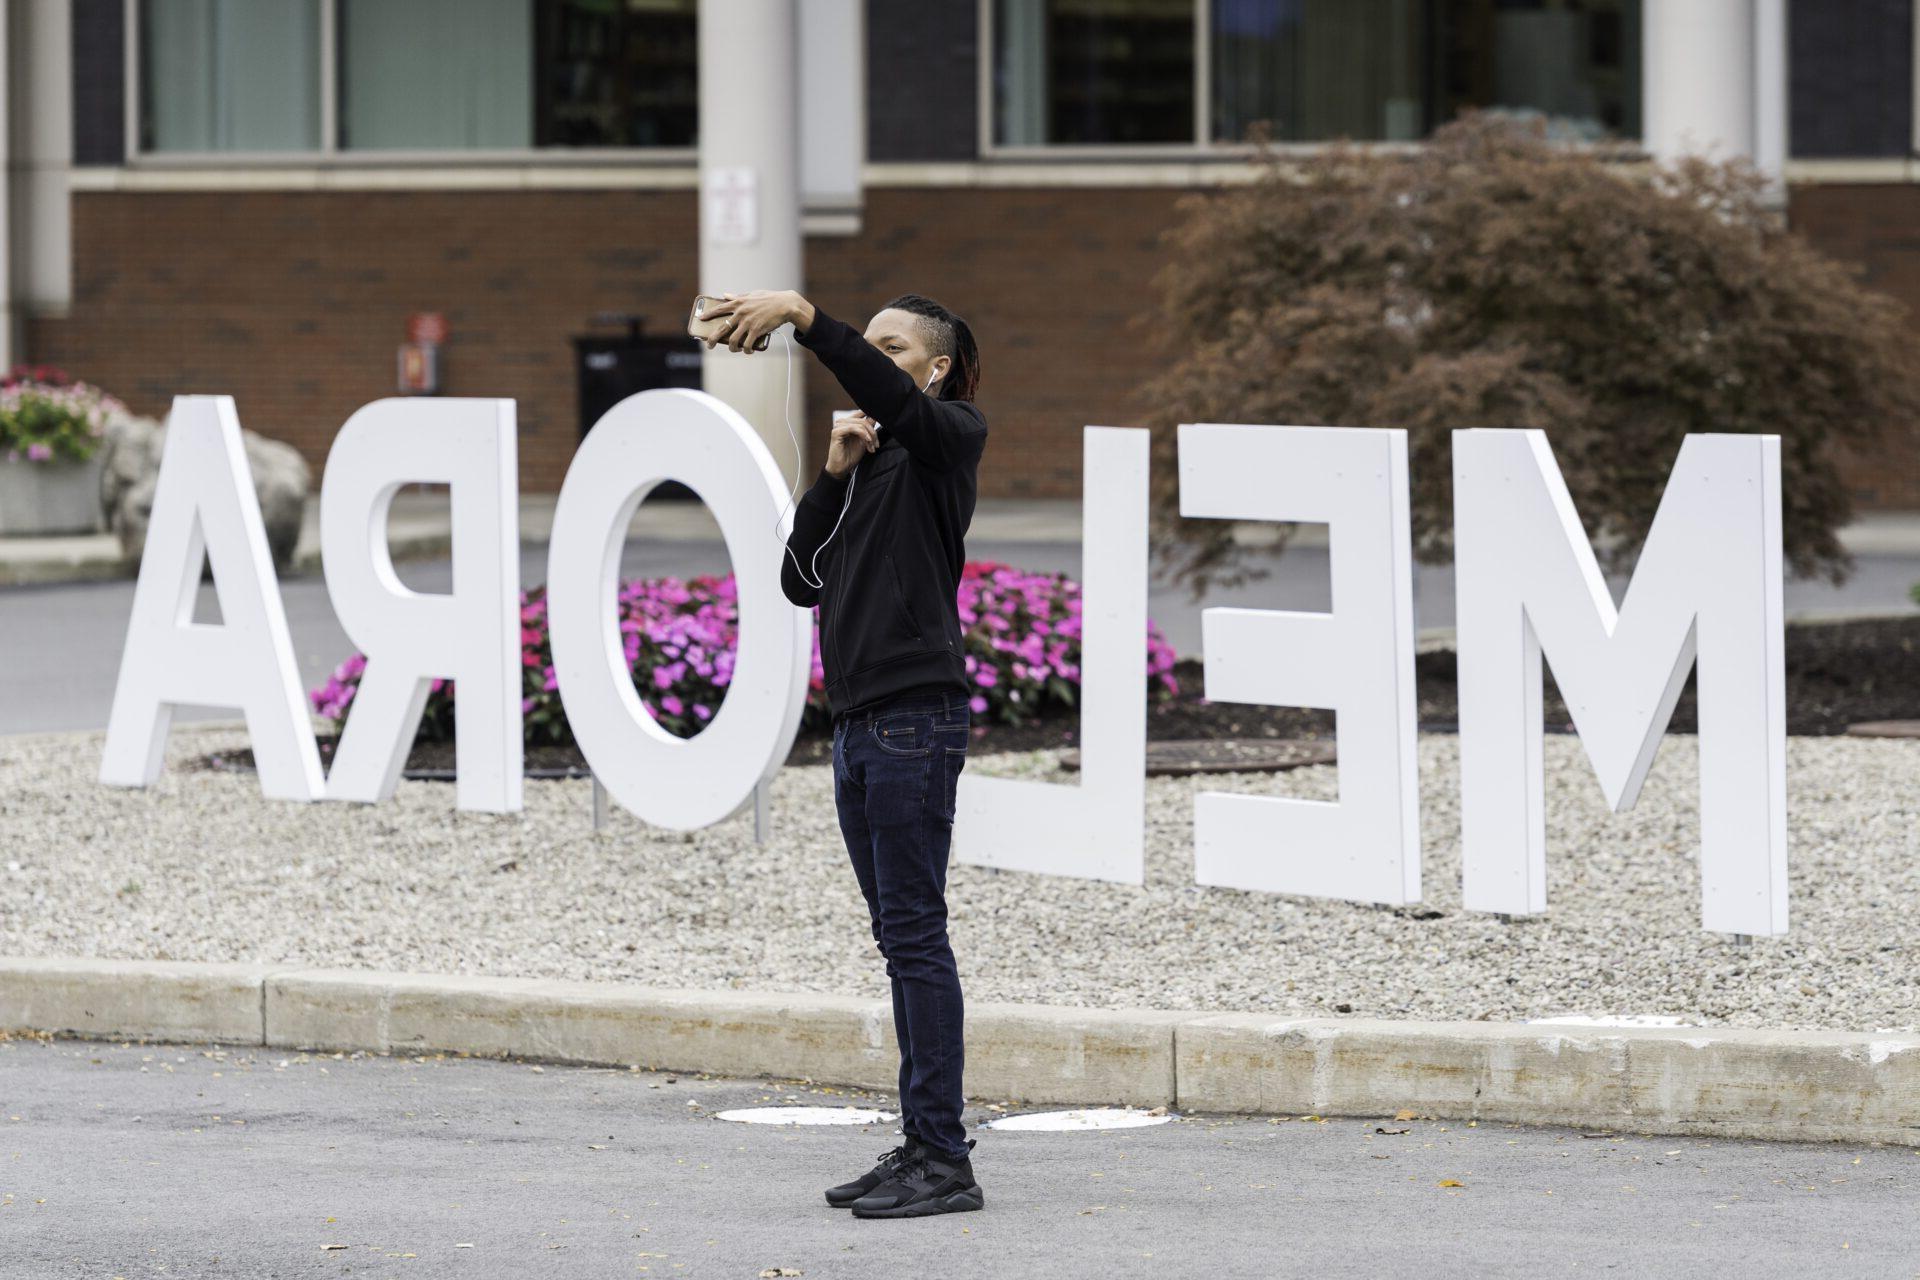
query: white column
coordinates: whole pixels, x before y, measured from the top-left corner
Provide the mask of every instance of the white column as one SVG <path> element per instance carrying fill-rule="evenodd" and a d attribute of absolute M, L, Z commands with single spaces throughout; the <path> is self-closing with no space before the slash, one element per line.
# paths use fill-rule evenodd
<path fill-rule="evenodd" d="M 1656 159 L 1671 160 L 1688 153 L 1720 158 L 1745 157 L 1771 177 L 1776 198 L 1780 195 L 1787 149 L 1786 0 L 1646 0 L 1643 12 L 1643 111 L 1645 148 Z"/>
<path fill-rule="evenodd" d="M 803 226 L 817 233 L 859 234 L 863 199 L 863 171 L 866 155 L 865 0 L 798 0 L 800 194 L 804 213 Z"/>
<path fill-rule="evenodd" d="M 9 370 L 17 361 L 21 351 L 21 329 L 14 299 L 15 293 L 11 265 L 14 254 L 14 230 L 10 214 L 13 188 L 11 131 L 3 122 L 14 114 L 14 85 L 12 76 L 9 34 L 12 20 L 10 0 L 0 0 L 0 371 Z"/>
<path fill-rule="evenodd" d="M 1754 80 L 1755 64 L 1753 0 L 1646 0 L 1643 13 L 1644 132 L 1646 149 L 1657 158 L 1670 159 L 1685 154 L 1754 155 Z"/>
<path fill-rule="evenodd" d="M 8 263 L 0 273 L 7 310 L 6 338 L 0 340 L 8 362 L 24 357 L 24 320 L 29 313 L 63 313 L 70 304 L 70 228 L 68 206 L 72 143 L 70 9 L 65 0 L 13 0 L 5 6 L 4 62 L 6 134 L 4 153 L 6 171 L 4 220 Z"/>
<path fill-rule="evenodd" d="M 800 289 L 803 284 L 799 189 L 796 0 L 701 0 L 698 17 L 699 149 L 701 184 L 699 290 L 705 293 L 762 289 Z M 791 412 L 793 433 L 805 444 L 803 372 L 811 357 L 796 343 L 793 347 L 791 402 L 787 408 L 789 366 L 781 333 L 776 332 L 766 351 L 748 355 L 717 347 L 703 351 L 703 388 L 739 412 L 767 444 L 789 479 L 804 478 L 811 467 L 796 468 L 785 415 Z"/>
<path fill-rule="evenodd" d="M 1789 143 L 1789 88 L 1787 0 L 1755 0 L 1755 137 L 1754 162 L 1770 179 L 1769 195 L 1775 206 L 1785 207 L 1785 172 Z"/>

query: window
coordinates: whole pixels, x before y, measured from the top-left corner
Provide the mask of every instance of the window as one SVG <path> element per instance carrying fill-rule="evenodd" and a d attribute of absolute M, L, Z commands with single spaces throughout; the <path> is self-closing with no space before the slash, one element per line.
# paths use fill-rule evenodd
<path fill-rule="evenodd" d="M 532 16 L 527 0 L 344 0 L 338 8 L 339 146 L 343 149 L 399 148 L 429 150 L 526 148 L 532 144 Z"/>
<path fill-rule="evenodd" d="M 545 146 L 694 147 L 696 143 L 697 0 L 556 0 L 539 5 L 539 81 L 535 106 L 537 144 Z"/>
<path fill-rule="evenodd" d="M 1245 143 L 1255 122 L 1264 121 L 1276 141 L 1414 141 L 1471 107 L 1544 114 L 1558 134 L 1586 139 L 1639 136 L 1640 0 L 990 0 L 992 144 L 998 148 L 1049 145 Z"/>
<path fill-rule="evenodd" d="M 231 152 L 311 151 L 320 143 L 320 0 L 147 0 L 140 11 L 140 147 L 142 151 Z"/>
<path fill-rule="evenodd" d="M 998 0 L 995 24 L 996 141 L 1008 145 L 1191 142 L 1194 131 L 1195 69 L 1193 0 Z"/>
<path fill-rule="evenodd" d="M 139 24 L 139 150 L 144 153 L 412 151 L 493 152 L 551 148 L 690 148 L 696 145 L 697 0 L 137 0 Z M 325 119 L 323 87 L 332 87 L 333 120 Z"/>

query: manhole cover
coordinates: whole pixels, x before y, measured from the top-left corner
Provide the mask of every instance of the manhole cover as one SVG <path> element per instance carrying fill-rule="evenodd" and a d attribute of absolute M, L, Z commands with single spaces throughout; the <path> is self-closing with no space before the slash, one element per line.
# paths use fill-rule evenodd
<path fill-rule="evenodd" d="M 747 1123 L 823 1125 L 861 1125 L 890 1121 L 898 1117 L 891 1113 L 867 1108 L 812 1106 L 768 1106 L 726 1110 L 714 1113 L 720 1119 Z"/>
<path fill-rule="evenodd" d="M 1163 1124 L 1175 1117 L 1160 1107 L 1151 1111 L 1135 1108 L 1090 1108 L 1085 1109 L 1032 1113 L 1003 1117 L 983 1122 L 980 1127 L 1011 1130 L 1048 1131 L 1127 1128 Z"/>
<path fill-rule="evenodd" d="M 1149 741 L 1146 745 L 1145 772 L 1150 776 L 1181 775 L 1220 772 L 1272 771 L 1308 765 L 1335 763 L 1335 746 L 1330 740 L 1217 738 L 1209 739 Z M 1080 749 L 1070 748 L 1061 752 L 1061 767 L 1077 771 L 1080 767 Z"/>
<path fill-rule="evenodd" d="M 1854 736 L 1888 738 L 1920 738 L 1920 720 L 1886 720 L 1882 721 L 1861 722 L 1850 724 L 1846 730 L 1847 735 Z"/>

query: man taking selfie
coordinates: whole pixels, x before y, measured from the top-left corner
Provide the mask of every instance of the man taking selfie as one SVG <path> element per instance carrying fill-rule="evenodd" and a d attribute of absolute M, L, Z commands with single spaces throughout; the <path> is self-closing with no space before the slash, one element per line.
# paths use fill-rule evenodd
<path fill-rule="evenodd" d="M 963 1123 L 963 1000 L 947 929 L 945 887 L 958 777 L 964 767 L 970 730 L 970 693 L 956 599 L 988 425 L 973 400 L 980 370 L 977 349 L 966 321 L 921 294 L 901 294 L 872 316 L 864 333 L 820 310 L 793 290 L 722 294 L 703 314 L 733 322 L 706 343 L 752 354 L 761 338 L 786 322 L 835 377 L 860 411 L 835 423 L 824 467 L 797 506 L 782 571 L 782 590 L 797 607 L 819 607 L 821 660 L 833 723 L 833 768 L 840 825 L 892 988 L 904 1144 L 886 1152 L 868 1174 L 825 1191 L 828 1202 L 861 1217 L 914 1217 L 983 1207 Z"/>

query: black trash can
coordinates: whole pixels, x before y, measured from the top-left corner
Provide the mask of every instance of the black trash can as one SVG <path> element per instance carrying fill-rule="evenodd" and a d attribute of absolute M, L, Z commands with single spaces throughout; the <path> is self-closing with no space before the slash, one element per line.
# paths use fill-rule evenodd
<path fill-rule="evenodd" d="M 572 338 L 576 359 L 579 430 L 582 439 L 611 406 L 640 391 L 663 387 L 702 388 L 702 343 L 689 335 L 647 338 L 642 336 L 642 320 L 636 315 L 606 312 L 592 318 L 594 324 L 625 324 L 625 333 L 582 334 Z M 648 498 L 697 499 L 693 490 L 678 482 L 668 480 L 655 488 Z"/>

